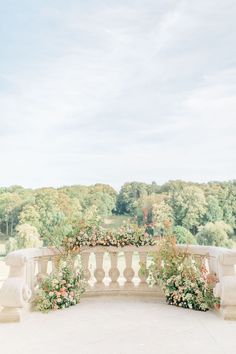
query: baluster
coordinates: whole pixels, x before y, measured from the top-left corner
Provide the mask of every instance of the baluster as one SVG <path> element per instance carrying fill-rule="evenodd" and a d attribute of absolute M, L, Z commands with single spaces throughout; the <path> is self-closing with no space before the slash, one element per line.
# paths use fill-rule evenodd
<path fill-rule="evenodd" d="M 34 259 L 32 259 L 28 261 L 26 265 L 26 282 L 28 286 L 32 293 L 32 295 L 34 295 L 36 282 L 35 275 L 35 270 L 36 264 Z"/>
<path fill-rule="evenodd" d="M 124 276 L 126 280 L 125 285 L 124 283 L 124 288 L 127 289 L 133 289 L 134 287 L 134 283 L 132 282 L 133 276 L 134 278 L 135 273 L 132 267 L 132 261 L 133 251 L 124 251 L 125 259 L 126 268 L 125 268 L 124 272 Z"/>
<path fill-rule="evenodd" d="M 90 286 L 89 281 L 91 278 L 91 273 L 89 269 L 89 261 L 90 253 L 86 252 L 82 252 L 81 255 L 81 260 L 83 269 L 84 277 L 87 283 L 87 287 L 86 285 L 87 290 L 91 288 L 91 284 Z"/>
<path fill-rule="evenodd" d="M 94 274 L 96 281 L 94 287 L 95 285 L 95 288 L 100 290 L 104 289 L 105 285 L 104 286 L 103 280 L 105 276 L 105 272 L 103 268 L 103 258 L 104 252 L 103 250 L 99 250 L 95 252 L 96 262 L 96 268 Z"/>
<path fill-rule="evenodd" d="M 141 251 L 140 253 L 139 251 L 140 267 L 140 268 L 138 272 L 138 275 L 140 279 L 140 282 L 138 287 L 143 290 L 143 289 L 147 289 L 148 287 L 147 281 L 148 273 L 146 266 L 147 261 L 147 257 L 148 253 L 147 251 Z"/>
<path fill-rule="evenodd" d="M 213 260 L 213 257 L 209 256 L 207 256 L 207 261 L 208 269 L 210 274 L 215 273 L 216 273 L 216 262 L 215 257 Z"/>
<path fill-rule="evenodd" d="M 119 284 L 118 280 L 120 273 L 118 269 L 118 254 L 115 250 L 114 252 L 110 252 L 111 267 L 109 271 L 109 275 L 111 279 L 109 286 L 112 289 L 119 289 Z"/>
<path fill-rule="evenodd" d="M 51 259 L 51 271 L 54 272 L 56 271 L 58 263 L 58 258 L 54 256 L 52 256 Z"/>
<path fill-rule="evenodd" d="M 48 258 L 44 257 L 40 257 L 42 258 L 38 258 L 38 273 L 37 277 L 38 281 L 43 278 L 47 276 L 48 275 L 47 271 L 48 265 Z"/>

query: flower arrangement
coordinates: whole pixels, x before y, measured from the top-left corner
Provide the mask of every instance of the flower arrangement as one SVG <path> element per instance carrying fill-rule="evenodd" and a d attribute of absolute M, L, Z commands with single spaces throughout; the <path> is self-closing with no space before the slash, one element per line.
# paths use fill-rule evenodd
<path fill-rule="evenodd" d="M 140 246 L 151 245 L 155 245 L 155 239 L 150 235 L 146 232 L 144 227 L 140 227 L 136 225 L 130 224 L 126 224 L 122 227 L 117 230 L 108 230 L 100 226 L 101 225 L 88 224 L 83 221 L 81 221 L 77 230 L 77 232 L 73 235 L 68 235 L 64 240 L 63 245 L 67 250 L 71 252 L 76 251 L 82 246 L 87 246 L 91 247 L 98 246 L 108 246 L 123 247 L 129 245 Z"/>
<path fill-rule="evenodd" d="M 219 299 L 214 297 L 213 290 L 216 280 L 215 278 L 209 275 L 205 265 L 205 258 L 193 256 L 187 250 L 179 250 L 176 246 L 175 238 L 169 236 L 160 241 L 159 249 L 158 253 L 154 256 L 153 261 L 149 269 L 150 284 L 159 284 L 163 290 L 168 304 L 202 311 L 206 311 L 219 304 Z"/>
<path fill-rule="evenodd" d="M 75 271 L 73 268 L 73 263 L 70 258 L 64 259 L 59 259 L 56 270 L 49 275 L 45 277 L 41 280 L 40 284 L 33 301 L 34 308 L 39 311 L 46 312 L 50 310 L 54 310 L 66 308 L 77 304 L 80 300 L 80 296 L 85 290 L 85 282 L 83 278 L 83 273 L 80 267 Z"/>

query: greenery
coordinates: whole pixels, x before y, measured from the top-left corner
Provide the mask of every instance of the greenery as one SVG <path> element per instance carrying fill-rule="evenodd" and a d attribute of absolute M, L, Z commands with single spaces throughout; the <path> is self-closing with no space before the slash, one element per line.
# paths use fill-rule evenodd
<path fill-rule="evenodd" d="M 40 235 L 35 227 L 27 224 L 21 224 L 16 227 L 16 235 L 13 239 L 11 236 L 6 244 L 6 249 L 7 253 L 13 251 L 17 249 L 27 248 L 40 247 L 44 244 L 43 243 L 40 239 Z"/>
<path fill-rule="evenodd" d="M 190 231 L 182 226 L 176 226 L 175 228 L 174 226 L 173 232 L 176 238 L 178 244 L 197 244 L 196 238 L 193 235 Z"/>
<path fill-rule="evenodd" d="M 77 270 L 74 270 L 73 261 L 69 256 L 66 258 L 59 258 L 56 270 L 49 275 L 44 277 L 40 282 L 39 287 L 37 291 L 33 301 L 34 309 L 39 311 L 46 312 L 50 310 L 54 310 L 66 308 L 75 305 L 79 303 L 81 294 L 85 291 L 85 282 L 83 277 L 83 273 L 81 267 L 78 267 Z"/>
<path fill-rule="evenodd" d="M 162 185 L 157 185 L 154 181 L 150 184 L 138 182 L 128 182 L 123 185 L 118 194 L 111 186 L 104 184 L 97 184 L 90 186 L 77 185 L 54 188 L 26 189 L 20 186 L 13 186 L 6 188 L 0 188 L 0 239 L 10 238 L 8 250 L 22 246 L 17 240 L 18 236 L 18 226 L 25 225 L 36 228 L 43 245 L 55 245 L 60 246 L 65 238 L 69 235 L 75 235 L 80 226 L 81 220 L 86 220 L 92 214 L 99 217 L 104 228 L 108 230 L 123 228 L 122 219 L 129 219 L 133 223 L 145 228 L 146 232 L 155 236 L 163 236 L 164 231 L 163 224 L 165 220 L 170 221 L 179 242 L 210 244 L 222 246 L 233 246 L 234 236 L 236 232 L 236 181 L 220 182 L 211 182 L 203 184 L 180 181 L 170 181 Z M 30 241 L 32 233 L 28 228 L 26 239 L 29 240 L 22 245 L 28 248 L 34 241 Z M 226 226 L 222 228 L 222 221 Z"/>
<path fill-rule="evenodd" d="M 227 224 L 223 221 L 217 221 L 214 223 L 210 222 L 205 225 L 206 226 L 201 226 L 197 235 L 197 240 L 199 244 L 207 245 L 220 246 L 228 247 L 232 247 L 232 241 L 229 237 L 233 235 L 233 230 L 231 226 Z"/>
<path fill-rule="evenodd" d="M 151 184 L 140 183 L 136 182 L 126 183 L 122 186 L 117 198 L 117 212 L 121 214 L 123 213 L 136 218 L 139 225 L 145 224 L 151 228 L 153 235 L 162 236 L 164 231 L 163 226 L 163 221 L 168 220 L 172 223 L 173 231 L 177 234 L 177 238 L 180 243 L 184 242 L 191 243 L 198 243 L 198 235 L 203 226 L 212 221 L 218 229 L 223 229 L 218 222 L 223 222 L 233 229 L 232 233 L 227 232 L 229 242 L 225 242 L 225 238 L 220 238 L 218 246 L 224 246 L 231 247 L 233 244 L 234 236 L 236 232 L 236 181 L 222 182 L 211 182 L 203 184 L 180 181 L 170 181 L 162 186 L 157 186 L 155 182 Z M 205 238 L 203 243 L 208 245 L 209 238 Z"/>
<path fill-rule="evenodd" d="M 164 292 L 168 304 L 198 310 L 205 311 L 219 304 L 219 299 L 214 297 L 213 293 L 213 289 L 216 279 L 213 278 L 208 274 L 204 264 L 204 258 L 194 256 L 187 252 L 187 250 L 179 250 L 176 246 L 176 239 L 169 236 L 163 239 L 160 243 L 158 252 L 154 256 L 153 261 L 149 268 L 150 285 L 154 285 L 157 284 L 161 286 Z"/>

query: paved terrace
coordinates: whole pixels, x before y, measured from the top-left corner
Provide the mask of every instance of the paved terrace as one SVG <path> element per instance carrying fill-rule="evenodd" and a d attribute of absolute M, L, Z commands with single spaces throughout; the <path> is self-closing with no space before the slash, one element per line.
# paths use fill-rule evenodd
<path fill-rule="evenodd" d="M 0 324 L 0 342 L 1 354 L 63 354 L 67 353 L 94 354 L 183 354 L 228 354 L 236 352 L 236 321 L 223 321 L 218 313 L 212 311 L 204 313 L 170 306 L 160 299 L 135 298 L 124 296 L 102 297 L 83 298 L 78 306 L 45 314 L 33 312 L 26 315 L 20 323 L 12 323 Z"/>
<path fill-rule="evenodd" d="M 95 354 L 195 354 L 227 354 L 236 353 L 236 321 L 224 320 L 218 311 L 200 312 L 167 305 L 157 292 L 148 288 L 147 281 L 138 271 L 139 260 L 148 261 L 147 257 L 150 251 L 147 247 L 128 247 L 122 249 L 124 255 L 120 256 L 119 250 L 110 248 L 105 250 L 100 248 L 87 249 L 82 252 L 82 257 L 87 277 L 92 280 L 90 287 L 79 305 L 63 310 L 53 311 L 47 314 L 35 312 L 24 312 L 20 323 L 0 323 L 0 354 L 60 354 L 64 353 Z M 192 246 L 189 250 L 195 254 L 209 254 L 208 266 L 210 272 L 218 274 L 219 280 L 219 289 L 225 317 L 235 318 L 235 309 L 236 279 L 235 272 L 236 256 L 234 251 L 209 247 Z M 37 272 L 46 274 L 53 265 L 55 253 L 47 249 L 20 250 L 8 256 L 7 262 L 11 269 L 9 276 L 22 277 L 22 282 L 26 281 L 33 292 L 37 276 Z M 7 266 L 0 263 L 0 281 L 6 278 L 9 270 Z M 2 305 L 7 307 L 8 298 L 2 298 Z M 106 280 L 110 280 L 110 285 L 105 287 Z M 111 256 L 108 263 L 107 252 Z M 116 282 L 119 274 L 123 276 Z M 96 261 L 90 261 L 95 257 Z"/>

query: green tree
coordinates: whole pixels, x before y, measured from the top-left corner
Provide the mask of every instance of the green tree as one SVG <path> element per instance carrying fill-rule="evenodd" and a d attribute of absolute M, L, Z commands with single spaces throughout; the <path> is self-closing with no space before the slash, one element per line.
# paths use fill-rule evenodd
<path fill-rule="evenodd" d="M 159 203 L 156 203 L 153 205 L 152 212 L 153 223 L 155 232 L 155 234 L 159 235 L 163 235 L 165 231 L 165 223 L 168 221 L 171 226 L 173 223 L 173 211 L 171 207 L 169 206 L 165 200 L 163 200 Z"/>
<path fill-rule="evenodd" d="M 148 195 L 149 186 L 147 184 L 139 182 L 128 182 L 130 183 L 126 183 L 122 186 L 117 198 L 116 208 L 119 215 L 120 214 L 128 214 L 135 215 L 138 205 L 138 200 L 143 197 Z"/>
<path fill-rule="evenodd" d="M 40 235 L 35 227 L 27 224 L 17 225 L 16 230 L 17 232 L 15 237 L 10 237 L 8 242 L 7 243 L 6 247 L 7 253 L 13 251 L 17 249 L 40 247 L 41 247 L 43 243 L 40 239 Z"/>
<path fill-rule="evenodd" d="M 138 222 L 139 225 L 146 224 L 151 224 L 153 221 L 153 206 L 156 205 L 160 204 L 166 197 L 165 195 L 155 194 L 153 193 L 149 195 L 145 195 L 139 198 L 137 202 L 136 215 Z"/>
<path fill-rule="evenodd" d="M 236 232 L 236 182 L 234 179 L 233 181 L 223 182 L 212 182 L 208 183 L 205 187 L 206 194 L 212 196 L 216 198 L 221 209 L 223 213 L 223 217 L 222 218 L 225 222 L 226 223 L 231 225 L 235 230 Z"/>
<path fill-rule="evenodd" d="M 175 188 L 170 191 L 170 196 L 169 203 L 172 208 L 174 217 L 174 221 L 175 225 L 183 226 L 189 230 L 194 234 L 196 234 L 198 226 L 201 225 L 204 216 L 206 212 L 206 201 L 205 196 L 203 190 L 199 187 L 189 185 L 191 186 L 184 186 L 180 188 Z"/>
<path fill-rule="evenodd" d="M 40 234 L 44 241 L 44 245 L 60 245 L 63 239 L 72 229 L 72 210 L 73 204 L 71 204 L 70 198 L 60 191 L 50 188 L 46 188 L 42 189 L 36 190 L 33 204 L 24 206 L 22 210 L 19 218 L 21 223 L 27 223 L 33 226 L 37 227 Z"/>
<path fill-rule="evenodd" d="M 219 202 L 221 207 L 223 211 L 223 219 L 226 223 L 230 225 L 236 230 L 236 181 L 231 181 L 233 182 L 225 182 L 221 184 L 222 187 L 219 194 Z"/>
<path fill-rule="evenodd" d="M 198 232 L 197 235 L 197 242 L 201 245 L 208 245 L 217 246 L 228 247 L 232 247 L 232 241 L 229 237 L 233 235 L 233 230 L 231 226 L 227 224 L 223 221 L 217 221 L 214 223 L 210 222 L 205 225 L 200 227 Z"/>
<path fill-rule="evenodd" d="M 206 222 L 213 222 L 221 220 L 223 220 L 223 211 L 219 204 L 219 202 L 217 198 L 211 195 L 209 195 L 206 199 L 207 204 L 206 208 L 207 208 L 206 212 L 205 217 Z"/>
<path fill-rule="evenodd" d="M 35 227 L 36 229 L 41 230 L 43 226 L 42 223 L 42 221 L 40 219 L 40 212 L 38 206 L 34 204 L 33 205 L 29 204 L 26 204 L 22 209 L 19 216 L 19 223 L 22 224 L 28 224 Z"/>
<path fill-rule="evenodd" d="M 97 207 L 98 213 L 102 216 L 107 216 L 112 215 L 112 212 L 115 208 L 116 204 L 116 200 L 110 195 L 106 193 L 99 191 L 95 191 L 90 193 L 89 193 L 86 199 L 86 202 L 87 208 L 85 209 L 89 208 L 94 205 L 95 206 Z"/>
<path fill-rule="evenodd" d="M 18 222 L 18 216 L 20 208 L 22 201 L 19 195 L 15 193 L 4 192 L 6 193 L 0 193 L 0 225 L 1 229 L 0 231 L 6 234 L 7 235 L 13 235 L 15 226 Z"/>
<path fill-rule="evenodd" d="M 178 244 L 197 244 L 196 238 L 193 235 L 190 231 L 185 228 L 181 226 L 176 226 L 173 231 L 176 238 Z"/>

